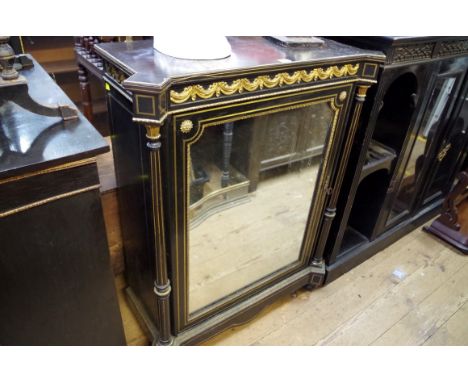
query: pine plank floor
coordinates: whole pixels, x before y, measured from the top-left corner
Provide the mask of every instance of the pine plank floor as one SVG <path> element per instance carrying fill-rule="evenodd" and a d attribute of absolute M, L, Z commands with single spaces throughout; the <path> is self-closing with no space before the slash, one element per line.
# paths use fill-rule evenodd
<path fill-rule="evenodd" d="M 443 242 L 423 232 L 419 228 L 328 285 L 312 292 L 303 290 L 281 299 L 261 312 L 255 319 L 244 325 L 228 330 L 205 342 L 204 345 L 468 345 L 468 256 L 464 256 Z M 121 276 L 116 281 L 128 345 L 143 345 L 149 343 L 128 307 L 122 292 L 125 283 Z"/>

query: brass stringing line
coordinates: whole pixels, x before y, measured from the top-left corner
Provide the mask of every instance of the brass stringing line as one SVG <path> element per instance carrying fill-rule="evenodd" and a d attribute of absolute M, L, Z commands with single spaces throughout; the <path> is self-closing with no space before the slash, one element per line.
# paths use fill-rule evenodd
<path fill-rule="evenodd" d="M 200 138 L 205 127 L 220 125 L 224 123 L 261 116 L 283 111 L 291 110 L 316 104 L 329 102 L 335 114 L 332 124 L 331 131 L 326 154 L 322 166 L 322 173 L 324 175 L 329 158 L 331 149 L 334 145 L 335 134 L 340 110 L 335 104 L 335 100 L 336 94 L 316 98 L 312 101 L 305 102 L 298 104 L 301 100 L 282 105 L 290 105 L 287 107 L 270 110 L 275 107 L 266 107 L 253 110 L 253 112 L 260 110 L 268 110 L 263 112 L 249 114 L 245 117 L 245 112 L 229 114 L 238 116 L 236 118 L 216 117 L 210 119 L 198 121 L 201 125 L 201 129 L 199 128 L 197 134 L 188 141 L 183 141 L 184 145 L 182 162 L 185 163 L 186 145 L 191 145 L 197 142 Z M 184 198 L 184 249 L 185 295 L 185 319 L 187 324 L 209 314 L 211 310 L 205 311 L 201 310 L 199 314 L 190 318 L 187 308 L 188 292 L 187 271 L 187 245 L 186 238 L 187 234 L 186 230 L 187 222 L 186 210 L 188 201 Z M 323 197 L 324 193 L 321 189 L 324 181 L 324 176 L 322 175 L 317 186 L 317 200 L 323 203 Z M 304 239 L 304 249 L 310 246 L 310 241 L 311 233 L 318 227 L 316 222 L 305 235 Z M 215 306 L 218 309 L 233 302 L 242 296 L 237 296 L 232 299 Z M 183 172 L 184 192 L 186 192 L 186 173 L 187 169 L 183 165 Z M 264 286 L 265 282 L 249 290 L 249 294 L 263 287 Z M 319 212 L 313 211 L 311 218 L 314 218 Z M 205 122 L 222 118 L 226 118 L 213 122 Z M 301 256 L 303 258 L 306 251 L 304 250 Z M 299 259 L 300 264 L 305 260 Z M 174 128 L 176 125 L 174 118 Z"/>
<path fill-rule="evenodd" d="M 136 105 L 137 113 L 143 115 L 155 115 L 156 111 L 155 96 L 137 94 L 135 95 L 136 101 Z M 152 108 L 154 112 L 155 113 L 149 113 L 141 112 L 139 109 L 139 98 L 150 98 L 152 103 Z"/>
<path fill-rule="evenodd" d="M 211 84 L 206 88 L 201 85 L 193 85 L 185 87 L 180 93 L 173 90 L 170 91 L 170 99 L 172 103 L 177 104 L 183 103 L 190 99 L 195 102 L 199 98 L 206 99 L 223 95 L 231 95 L 245 91 L 252 92 L 258 90 L 269 89 L 303 82 L 308 83 L 313 81 L 331 79 L 335 77 L 338 78 L 355 75 L 359 69 L 359 65 L 346 64 L 340 68 L 337 66 L 331 66 L 326 69 L 320 68 L 316 68 L 309 71 L 303 70 L 296 71 L 291 74 L 287 72 L 282 72 L 277 74 L 273 77 L 266 75 L 261 75 L 252 80 L 246 78 L 236 79 L 229 84 L 225 81 L 215 82 Z"/>
<path fill-rule="evenodd" d="M 162 176 L 161 167 L 160 152 L 158 149 L 158 158 L 159 182 L 159 186 L 160 204 L 159 202 L 161 214 L 161 219 L 164 219 L 164 208 L 163 203 L 161 199 L 163 197 L 162 190 Z M 161 224 L 161 232 L 163 248 L 163 255 L 166 256 L 165 250 L 166 252 L 165 234 L 165 230 L 163 222 Z"/>
<path fill-rule="evenodd" d="M 61 199 L 68 197 L 73 196 L 77 194 L 100 188 L 100 184 L 95 185 L 76 190 L 69 192 L 57 195 L 27 204 L 20 207 L 4 211 L 0 213 L 0 218 L 6 217 L 38 206 Z"/>
<path fill-rule="evenodd" d="M 163 256 L 164 262 L 164 267 L 166 271 L 166 277 L 170 283 L 169 274 L 167 268 L 166 252 L 165 243 L 164 217 L 164 210 L 162 198 L 163 197 L 162 192 L 161 178 L 160 155 L 160 149 L 155 153 L 157 158 L 155 158 L 159 176 L 158 177 L 158 183 L 157 187 L 158 193 L 157 200 L 158 204 L 158 208 L 160 212 L 158 216 L 159 225 L 158 230 L 160 238 L 159 242 L 160 252 L 160 256 Z"/>
<path fill-rule="evenodd" d="M 89 164 L 96 162 L 96 158 L 88 159 L 79 161 L 67 163 L 65 164 L 33 172 L 28 173 L 21 175 L 15 176 L 1 180 L 0 181 L 0 185 L 13 181 L 21 180 L 22 179 L 45 174 L 58 171 L 64 170 Z"/>
<path fill-rule="evenodd" d="M 331 130 L 326 152 L 324 157 L 318 186 L 316 186 L 317 194 L 317 200 L 316 204 L 323 207 L 325 201 L 326 195 L 323 189 L 323 183 L 325 180 L 328 169 L 328 164 L 332 149 L 335 144 L 335 139 L 338 122 L 340 115 L 340 110 L 334 102 L 335 98 L 331 99 L 331 106 L 335 114 L 332 124 Z M 322 207 L 319 211 L 314 211 L 311 216 L 311 229 L 306 234 L 304 249 L 306 253 L 312 250 L 316 236 L 312 234 L 317 232 L 319 223 L 317 217 L 319 217 L 323 209 Z M 311 203 L 311 208 L 314 201 L 314 194 Z"/>
<path fill-rule="evenodd" d="M 153 227 L 155 237 L 153 242 L 155 250 L 158 251 L 159 247 L 159 244 L 156 237 L 156 233 L 160 234 L 157 220 L 159 220 L 159 216 L 158 216 L 156 203 L 155 196 L 156 191 L 155 188 L 155 181 L 154 158 L 154 152 L 150 151 L 149 156 L 150 154 L 150 168 L 151 180 L 150 178 L 151 184 L 151 191 L 152 213 Z M 161 270 L 159 266 L 157 266 L 157 258 L 155 258 L 155 263 L 157 267 L 156 271 L 158 272 L 161 278 Z"/>
<path fill-rule="evenodd" d="M 359 119 L 362 109 L 363 103 L 359 102 L 354 113 L 350 129 L 350 133 L 347 137 L 347 142 L 345 143 L 344 158 L 346 163 L 339 162 L 339 164 L 344 164 L 341 166 L 339 166 L 339 170 L 336 178 L 339 186 L 341 186 L 341 180 L 344 175 L 345 167 L 347 166 L 349 158 L 349 154 L 351 150 L 352 142 L 357 128 Z M 331 201 L 335 204 L 337 200 L 339 192 L 335 192 Z"/>
<path fill-rule="evenodd" d="M 172 122 L 173 126 L 172 130 L 173 132 L 173 153 L 174 183 L 174 213 L 175 229 L 178 234 L 178 217 L 177 178 L 177 137 L 176 118 L 174 118 Z M 179 281 L 179 277 L 173 277 L 174 286 L 177 288 L 177 293 L 175 293 L 176 302 L 177 306 L 176 312 L 177 324 L 177 331 L 181 330 L 180 329 L 180 293 L 182 293 L 182 288 L 179 287 L 180 283 Z M 175 267 L 177 274 L 179 271 L 179 241 L 177 236 L 174 241 L 175 245 L 176 255 L 174 256 L 175 260 Z M 183 198 L 184 210 L 187 210 L 185 198 Z M 184 249 L 186 245 L 185 240 L 185 235 L 183 235 L 184 245 Z M 185 160 L 184 156 L 184 149 L 181 156 L 183 156 L 182 160 Z M 184 300 L 185 306 L 186 310 L 186 302 Z M 185 223 L 185 216 L 184 218 L 184 225 Z"/>

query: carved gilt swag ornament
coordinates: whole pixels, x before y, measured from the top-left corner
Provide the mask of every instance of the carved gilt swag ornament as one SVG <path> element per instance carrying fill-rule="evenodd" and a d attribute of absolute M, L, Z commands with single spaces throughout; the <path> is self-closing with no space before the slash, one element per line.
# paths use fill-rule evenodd
<path fill-rule="evenodd" d="M 195 101 L 199 98 L 204 99 L 208 99 L 216 96 L 225 95 L 229 96 L 237 93 L 250 92 L 267 88 L 269 89 L 286 85 L 294 85 L 302 82 L 307 83 L 319 80 L 325 80 L 329 79 L 355 75 L 358 71 L 359 65 L 346 64 L 340 67 L 336 66 L 332 66 L 325 69 L 321 68 L 316 68 L 309 71 L 304 70 L 296 71 L 291 74 L 285 72 L 279 73 L 273 76 L 262 75 L 250 80 L 246 78 L 237 79 L 229 83 L 223 81 L 213 83 L 206 87 L 199 85 L 186 86 L 180 93 L 171 89 L 170 96 L 171 103 L 180 104 L 190 100 Z"/>

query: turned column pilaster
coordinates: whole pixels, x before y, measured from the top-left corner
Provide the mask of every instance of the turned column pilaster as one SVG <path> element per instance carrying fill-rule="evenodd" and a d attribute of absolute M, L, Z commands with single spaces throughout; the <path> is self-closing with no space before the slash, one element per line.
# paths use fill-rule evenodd
<path fill-rule="evenodd" d="M 342 157 L 337 170 L 337 174 L 335 178 L 335 183 L 331 188 L 327 183 L 327 192 L 329 192 L 331 196 L 328 204 L 324 211 L 324 215 L 322 227 L 320 234 L 318 243 L 311 264 L 314 266 L 323 266 L 324 264 L 323 254 L 332 222 L 336 214 L 336 207 L 342 182 L 349 158 L 354 140 L 354 137 L 358 127 L 363 105 L 369 85 L 359 85 L 355 94 L 354 112 L 353 112 Z"/>
<path fill-rule="evenodd" d="M 149 160 L 151 200 L 151 211 L 153 230 L 155 265 L 155 269 L 154 292 L 156 296 L 156 300 L 159 319 L 159 337 L 154 340 L 154 345 L 172 345 L 173 339 L 171 334 L 170 313 L 170 304 L 171 284 L 168 275 L 165 243 L 162 180 L 160 150 L 161 146 L 160 137 L 160 125 L 154 124 L 145 124 L 147 143 L 147 147 L 149 150 Z"/>

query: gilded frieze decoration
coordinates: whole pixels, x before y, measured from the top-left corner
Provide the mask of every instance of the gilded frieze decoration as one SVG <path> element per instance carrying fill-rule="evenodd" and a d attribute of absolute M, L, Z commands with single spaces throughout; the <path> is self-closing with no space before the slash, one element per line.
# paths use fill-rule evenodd
<path fill-rule="evenodd" d="M 224 81 L 212 83 L 206 87 L 199 85 L 188 86 L 179 92 L 171 90 L 170 95 L 171 102 L 175 104 L 180 104 L 189 100 L 194 101 L 198 99 L 207 99 L 224 95 L 226 96 L 243 93 L 244 91 L 251 92 L 267 88 L 269 89 L 286 85 L 291 85 L 298 84 L 302 82 L 307 83 L 320 80 L 324 80 L 355 75 L 358 71 L 359 65 L 346 64 L 340 67 L 336 66 L 331 66 L 327 68 L 316 68 L 310 71 L 304 70 L 296 71 L 291 74 L 286 72 L 279 73 L 273 76 L 263 75 L 257 77 L 251 80 L 246 78 L 237 79 L 229 83 Z"/>

